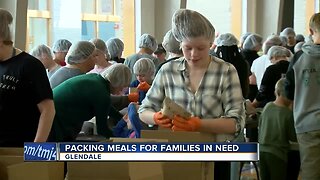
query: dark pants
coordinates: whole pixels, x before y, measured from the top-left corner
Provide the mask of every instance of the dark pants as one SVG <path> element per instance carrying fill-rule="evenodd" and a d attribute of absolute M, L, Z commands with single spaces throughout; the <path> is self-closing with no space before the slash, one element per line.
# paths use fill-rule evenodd
<path fill-rule="evenodd" d="M 260 152 L 260 160 L 259 164 L 260 166 L 260 170 L 261 180 L 284 180 L 286 179 L 287 169 L 287 163 L 283 160 L 276 156 L 270 153 L 264 152 Z"/>
<path fill-rule="evenodd" d="M 214 163 L 214 179 L 221 180 L 230 180 L 230 174 L 231 164 L 230 162 L 218 161 Z"/>
<path fill-rule="evenodd" d="M 297 180 L 299 175 L 300 169 L 300 156 L 299 151 L 289 151 L 288 154 L 287 171 L 287 180 Z"/>

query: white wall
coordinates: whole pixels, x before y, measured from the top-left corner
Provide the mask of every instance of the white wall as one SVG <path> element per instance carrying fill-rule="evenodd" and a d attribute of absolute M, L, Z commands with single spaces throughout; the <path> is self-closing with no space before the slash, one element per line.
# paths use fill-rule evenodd
<path fill-rule="evenodd" d="M 197 11 L 206 17 L 212 24 L 215 27 L 216 33 L 224 33 L 231 32 L 231 10 L 230 6 L 231 0 L 187 0 L 187 9 L 191 9 Z"/>
<path fill-rule="evenodd" d="M 265 38 L 270 35 L 274 33 L 275 34 L 277 34 L 279 30 L 278 31 L 279 23 L 279 15 L 280 1 L 282 0 L 272 0 L 274 1 L 266 0 L 258 0 L 260 1 L 256 1 L 256 24 L 255 22 L 256 29 L 256 33 L 260 34 L 261 36 Z"/>
<path fill-rule="evenodd" d="M 172 16 L 176 10 L 180 9 L 180 1 L 176 0 L 156 0 L 155 3 L 155 36 L 159 44 L 160 43 L 161 43 L 163 39 L 163 37 L 170 28 L 171 30 L 171 22 Z"/>

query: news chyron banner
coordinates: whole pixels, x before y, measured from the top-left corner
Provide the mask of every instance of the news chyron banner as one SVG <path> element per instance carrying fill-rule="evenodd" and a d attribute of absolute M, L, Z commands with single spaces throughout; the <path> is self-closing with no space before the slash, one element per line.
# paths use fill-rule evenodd
<path fill-rule="evenodd" d="M 259 161 L 259 147 L 258 143 L 168 143 L 155 143 L 25 143 L 24 148 L 24 155 L 25 161 Z"/>

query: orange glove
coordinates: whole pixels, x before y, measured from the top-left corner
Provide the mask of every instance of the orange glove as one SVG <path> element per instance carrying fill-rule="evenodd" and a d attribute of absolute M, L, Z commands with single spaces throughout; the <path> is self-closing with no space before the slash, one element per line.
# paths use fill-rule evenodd
<path fill-rule="evenodd" d="M 129 102 L 138 102 L 139 100 L 139 96 L 138 92 L 136 92 L 128 94 L 128 98 Z"/>
<path fill-rule="evenodd" d="M 150 85 L 146 82 L 141 82 L 137 87 L 138 90 L 144 91 L 148 91 L 150 89 Z"/>
<path fill-rule="evenodd" d="M 173 125 L 172 130 L 175 131 L 197 131 L 199 130 L 201 126 L 201 122 L 200 118 L 196 117 L 190 117 L 189 119 L 185 119 L 180 116 L 176 115 L 175 115 L 173 119 Z"/>
<path fill-rule="evenodd" d="M 154 120 L 156 124 L 162 127 L 167 128 L 172 128 L 172 120 L 168 118 L 169 117 L 163 115 L 161 111 L 157 112 L 156 112 L 153 117 Z"/>

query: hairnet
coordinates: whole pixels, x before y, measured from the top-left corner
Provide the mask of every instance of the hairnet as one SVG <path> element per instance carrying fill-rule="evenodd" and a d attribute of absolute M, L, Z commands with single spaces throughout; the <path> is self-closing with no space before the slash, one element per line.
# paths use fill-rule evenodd
<path fill-rule="evenodd" d="M 147 76 L 151 76 L 153 80 L 153 78 L 155 73 L 155 66 L 152 60 L 148 58 L 142 58 L 140 59 L 134 64 L 133 69 L 133 73 L 136 75 L 141 74 L 145 74 Z"/>
<path fill-rule="evenodd" d="M 159 54 L 166 53 L 166 51 L 162 45 L 163 44 L 158 44 L 158 46 L 156 50 L 155 52 L 154 50 L 154 54 Z"/>
<path fill-rule="evenodd" d="M 114 87 L 118 88 L 121 87 L 128 87 L 131 81 L 131 71 L 128 66 L 118 63 L 109 67 L 104 71 L 101 74 L 101 75 L 104 79 L 109 81 L 111 86 Z"/>
<path fill-rule="evenodd" d="M 280 39 L 282 43 L 282 46 L 286 46 L 288 43 L 288 38 L 285 36 L 279 36 Z"/>
<path fill-rule="evenodd" d="M 79 41 L 71 46 L 66 56 L 66 60 L 68 63 L 69 64 L 78 64 L 86 61 L 89 56 L 94 52 L 95 48 L 94 44 L 90 42 L 86 41 Z"/>
<path fill-rule="evenodd" d="M 296 35 L 294 29 L 290 27 L 288 27 L 284 29 L 280 34 L 280 36 L 295 36 Z"/>
<path fill-rule="evenodd" d="M 111 39 L 107 40 L 106 45 L 109 53 L 111 57 L 112 60 L 113 58 L 121 56 L 122 53 L 124 49 L 124 43 L 118 38 L 109 38 Z"/>
<path fill-rule="evenodd" d="M 43 44 L 41 45 L 39 45 L 33 48 L 30 52 L 31 55 L 38 58 L 42 56 L 42 55 L 46 55 L 51 59 L 53 59 L 53 55 L 51 49 L 47 46 Z"/>
<path fill-rule="evenodd" d="M 97 38 L 95 39 L 91 39 L 90 42 L 94 44 L 96 48 L 97 49 L 101 51 L 101 52 L 105 54 L 107 60 L 110 60 L 110 56 L 105 42 L 102 40 Z"/>
<path fill-rule="evenodd" d="M 171 30 L 169 30 L 165 35 L 163 38 L 163 40 L 162 44 L 164 48 L 167 52 L 169 52 L 177 54 L 182 54 L 182 51 L 180 47 L 180 43 L 177 41 L 173 35 Z"/>
<path fill-rule="evenodd" d="M 302 41 L 303 42 L 298 42 L 294 47 L 294 51 L 295 53 L 301 50 L 303 45 L 306 43 Z"/>
<path fill-rule="evenodd" d="M 180 9 L 175 12 L 172 18 L 172 32 L 177 41 L 179 42 L 186 41 L 184 40 L 190 41 L 191 38 L 203 37 L 209 40 L 212 42 L 214 41 L 215 31 L 214 27 L 212 25 L 209 20 L 199 13 L 195 11 L 187 9 Z"/>
<path fill-rule="evenodd" d="M 148 34 L 143 34 L 140 38 L 139 48 L 147 48 L 153 51 L 154 52 L 157 48 L 157 43 L 156 39 L 152 36 Z"/>
<path fill-rule="evenodd" d="M 238 43 L 238 41 L 234 35 L 230 33 L 226 33 L 224 34 L 220 34 L 216 40 L 215 39 L 215 44 L 218 46 L 230 46 L 237 45 Z"/>
<path fill-rule="evenodd" d="M 304 42 L 305 40 L 305 39 L 304 35 L 300 34 L 297 34 L 295 38 L 297 42 Z"/>
<path fill-rule="evenodd" d="M 11 26 L 13 19 L 13 17 L 10 12 L 4 9 L 0 8 L 0 39 L 3 41 L 12 41 L 11 30 L 10 26 Z"/>
<path fill-rule="evenodd" d="M 52 49 L 53 52 L 68 52 L 69 48 L 71 47 L 72 43 L 66 39 L 61 39 L 57 41 L 56 41 L 53 46 Z"/>
<path fill-rule="evenodd" d="M 246 33 L 241 35 L 240 39 L 240 43 L 243 44 L 245 42 L 246 38 L 250 36 L 252 33 L 250 32 L 246 32 Z"/>
<path fill-rule="evenodd" d="M 278 45 L 276 46 L 281 46 L 282 44 L 282 42 L 278 35 L 272 35 L 270 36 L 269 36 L 265 42 L 263 44 L 263 53 L 266 54 L 267 54 L 269 49 L 273 46 Z"/>
<path fill-rule="evenodd" d="M 274 57 L 291 57 L 292 55 L 291 51 L 284 47 L 280 46 L 272 46 L 269 50 L 267 56 L 268 54 L 268 58 L 271 60 Z"/>
<path fill-rule="evenodd" d="M 245 40 L 243 44 L 243 49 L 245 49 L 254 50 L 259 44 L 261 48 L 262 44 L 262 37 L 260 35 L 256 34 L 250 34 Z"/>

